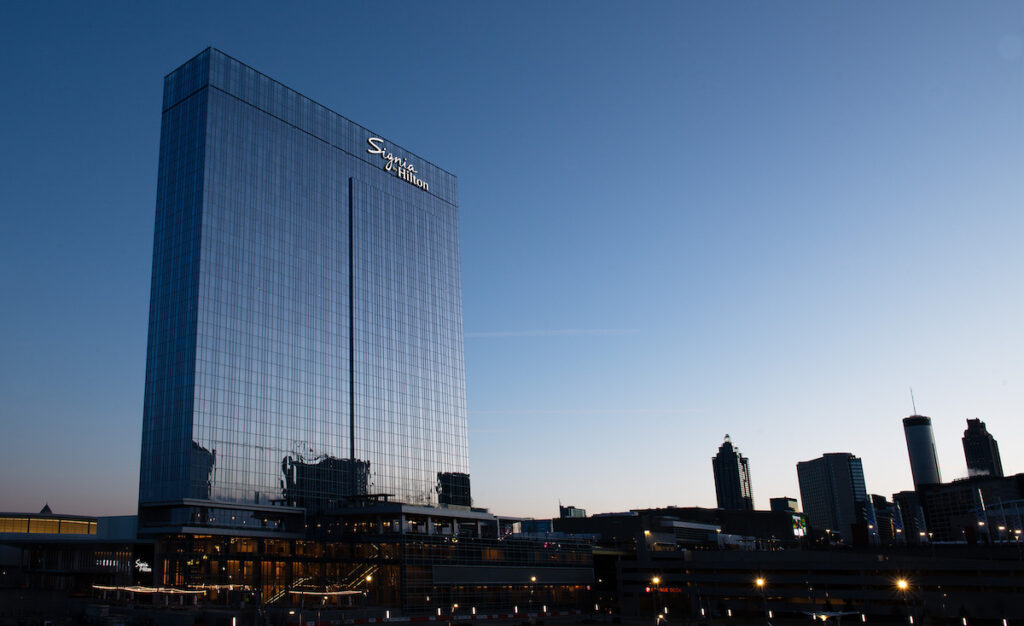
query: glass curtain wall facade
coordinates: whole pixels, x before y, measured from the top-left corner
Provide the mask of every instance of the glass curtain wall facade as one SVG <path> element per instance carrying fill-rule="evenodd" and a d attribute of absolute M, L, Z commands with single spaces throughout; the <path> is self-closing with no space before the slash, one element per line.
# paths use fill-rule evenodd
<path fill-rule="evenodd" d="M 916 490 L 925 484 L 937 484 L 942 482 L 932 427 L 931 419 L 925 416 L 915 415 L 903 419 L 904 428 L 913 481 Z"/>
<path fill-rule="evenodd" d="M 275 531 L 284 529 L 274 510 L 328 510 L 355 502 L 385 499 L 423 505 L 470 504 L 456 189 L 456 177 L 214 49 L 207 49 L 165 77 L 151 295 L 140 485 L 141 525 L 166 527 L 217 526 Z"/>

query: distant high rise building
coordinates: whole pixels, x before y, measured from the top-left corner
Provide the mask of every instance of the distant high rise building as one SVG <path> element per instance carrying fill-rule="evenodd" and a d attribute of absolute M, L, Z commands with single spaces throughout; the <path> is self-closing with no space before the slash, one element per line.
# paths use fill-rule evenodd
<path fill-rule="evenodd" d="M 927 532 L 928 530 L 918 492 L 910 489 L 893 494 L 892 500 L 894 505 L 898 510 L 900 519 L 903 525 L 902 530 L 903 540 L 907 543 L 913 544 L 924 543 L 928 538 Z"/>
<path fill-rule="evenodd" d="M 770 510 L 773 512 L 799 512 L 797 500 L 795 498 L 787 497 L 770 498 Z"/>
<path fill-rule="evenodd" d="M 828 530 L 839 533 L 847 543 L 852 543 L 858 531 L 872 536 L 875 524 L 873 509 L 866 490 L 861 459 L 849 453 L 828 453 L 819 458 L 797 464 L 800 493 L 804 513 L 812 527 L 817 531 Z"/>
<path fill-rule="evenodd" d="M 875 526 L 881 543 L 888 545 L 905 542 L 906 538 L 903 533 L 903 524 L 899 507 L 894 503 L 889 501 L 882 495 L 873 494 L 870 496 L 876 520 Z"/>
<path fill-rule="evenodd" d="M 712 458 L 718 506 L 723 509 L 742 510 L 753 510 L 754 506 L 748 459 L 742 456 L 737 448 L 732 445 L 730 436 L 726 434 L 724 442 L 720 447 L 717 455 Z"/>
<path fill-rule="evenodd" d="M 979 419 L 967 419 L 968 427 L 965 431 L 962 440 L 969 476 L 984 475 L 999 477 L 1004 477 L 998 445 L 994 438 L 987 430 L 985 423 Z"/>
<path fill-rule="evenodd" d="M 931 422 L 931 418 L 919 415 L 913 415 L 903 419 L 903 423 L 914 485 L 917 490 L 921 485 L 942 483 L 941 479 Z"/>
<path fill-rule="evenodd" d="M 587 517 L 586 510 L 569 505 L 563 507 L 560 503 L 559 507 L 560 519 L 575 518 L 583 518 Z"/>

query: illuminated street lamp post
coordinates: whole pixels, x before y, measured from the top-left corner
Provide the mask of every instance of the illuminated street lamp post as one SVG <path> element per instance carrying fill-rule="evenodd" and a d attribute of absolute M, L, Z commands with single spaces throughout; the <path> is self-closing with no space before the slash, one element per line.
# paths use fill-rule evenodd
<path fill-rule="evenodd" d="M 765 616 L 765 624 L 770 625 L 770 621 L 766 596 L 766 580 L 763 576 L 759 576 L 754 582 L 761 595 L 762 599 L 764 616 Z"/>
<path fill-rule="evenodd" d="M 661 581 L 660 577 L 656 576 L 651 579 L 652 593 L 652 608 L 655 619 L 656 626 L 660 623 L 661 616 L 658 610 L 659 586 Z"/>
<path fill-rule="evenodd" d="M 537 576 L 531 576 L 530 581 L 531 581 L 530 594 L 529 607 L 529 611 L 533 611 L 533 602 L 534 598 L 535 584 L 537 580 Z"/>
<path fill-rule="evenodd" d="M 910 590 L 910 586 L 909 581 L 904 578 L 900 578 L 895 581 L 895 586 L 903 601 L 908 615 L 908 620 L 910 624 L 914 623 L 913 617 L 911 614 L 908 598 Z"/>

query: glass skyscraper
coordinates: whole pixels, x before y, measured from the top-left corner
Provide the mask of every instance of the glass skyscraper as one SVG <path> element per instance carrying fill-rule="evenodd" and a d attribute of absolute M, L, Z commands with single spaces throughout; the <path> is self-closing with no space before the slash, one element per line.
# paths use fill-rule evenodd
<path fill-rule="evenodd" d="M 914 485 L 916 489 L 925 484 L 937 484 L 942 482 L 930 416 L 913 415 L 903 419 L 903 424 Z"/>
<path fill-rule="evenodd" d="M 329 510 L 383 501 L 432 506 L 470 505 L 456 185 L 455 176 L 214 49 L 207 49 L 165 77 L 156 212 L 140 482 L 140 526 L 148 528 L 223 527 L 263 532 L 287 531 L 289 511 Z"/>

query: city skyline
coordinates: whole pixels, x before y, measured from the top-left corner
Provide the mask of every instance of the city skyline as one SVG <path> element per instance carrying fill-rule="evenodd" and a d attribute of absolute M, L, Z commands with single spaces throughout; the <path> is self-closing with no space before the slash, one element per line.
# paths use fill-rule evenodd
<path fill-rule="evenodd" d="M 8 6 L 3 27 L 9 80 L 24 91 L 0 106 L 5 144 L 2 240 L 5 354 L 0 359 L 0 421 L 9 435 L 0 450 L 11 462 L 0 510 L 38 510 L 46 500 L 57 512 L 131 514 L 136 498 L 158 133 L 151 118 L 163 75 L 207 44 L 221 48 L 368 128 L 380 129 L 459 178 L 470 456 L 474 503 L 502 514 L 553 517 L 559 498 L 592 512 L 670 505 L 715 505 L 714 479 L 706 459 L 727 431 L 751 460 L 759 501 L 798 494 L 795 463 L 831 452 L 850 452 L 863 460 L 867 492 L 888 496 L 913 485 L 900 419 L 912 414 L 907 386 L 914 385 L 921 414 L 931 416 L 944 480 L 967 476 L 960 439 L 966 418 L 981 418 L 1002 447 L 1005 474 L 1024 472 L 1019 414 L 1024 406 L 1022 299 L 1013 289 L 1024 263 L 1019 245 L 1024 88 L 1021 10 L 1008 3 L 974 9 L 941 4 L 921 20 L 920 5 L 862 10 L 842 6 L 746 7 L 742 14 L 709 7 L 662 5 L 632 8 L 598 3 L 582 15 L 568 7 L 544 7 L 544 21 L 511 7 L 458 7 L 460 17 L 450 21 L 426 7 L 410 7 L 400 16 L 367 7 L 322 7 L 331 19 L 278 14 L 270 4 L 239 20 L 228 7 L 194 8 L 204 18 L 191 23 L 167 10 L 64 6 L 56 19 L 31 6 Z M 387 27 L 375 34 L 356 27 L 366 22 Z M 336 38 L 330 24 L 344 24 L 345 38 Z M 362 65 L 341 75 L 352 57 Z"/>

